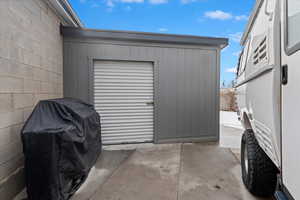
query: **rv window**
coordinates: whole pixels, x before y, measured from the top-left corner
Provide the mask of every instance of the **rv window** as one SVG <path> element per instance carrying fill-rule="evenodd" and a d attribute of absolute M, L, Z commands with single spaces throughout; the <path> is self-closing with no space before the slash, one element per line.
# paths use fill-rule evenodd
<path fill-rule="evenodd" d="M 244 73 L 247 64 L 249 51 L 249 46 L 250 42 L 248 41 L 250 41 L 248 38 L 248 40 L 245 47 L 243 54 L 244 54 L 243 57 L 241 65 L 242 63 L 242 70 Z"/>
<path fill-rule="evenodd" d="M 241 75 L 242 71 L 242 66 L 241 63 L 243 62 L 241 62 L 243 58 L 242 59 L 243 55 L 243 51 L 242 51 L 239 56 L 238 63 L 237 76 Z"/>
<path fill-rule="evenodd" d="M 245 70 L 247 63 L 248 59 L 249 47 L 250 46 L 249 43 L 250 45 L 249 38 L 245 46 L 245 47 L 242 51 L 239 58 L 238 65 L 238 76 L 240 76 Z"/>
<path fill-rule="evenodd" d="M 299 44 L 300 42 L 300 25 L 299 27 L 300 21 L 300 1 L 298 0 L 288 0 L 287 3 L 287 28 L 288 26 L 287 35 L 288 37 L 287 42 L 288 48 L 292 48 Z"/>

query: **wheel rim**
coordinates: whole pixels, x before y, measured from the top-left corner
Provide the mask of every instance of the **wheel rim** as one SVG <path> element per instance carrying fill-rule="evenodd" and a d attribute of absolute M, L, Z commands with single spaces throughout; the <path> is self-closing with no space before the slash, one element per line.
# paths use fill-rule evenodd
<path fill-rule="evenodd" d="M 245 145 L 244 155 L 244 159 L 245 169 L 246 174 L 248 174 L 248 156 L 247 145 Z"/>

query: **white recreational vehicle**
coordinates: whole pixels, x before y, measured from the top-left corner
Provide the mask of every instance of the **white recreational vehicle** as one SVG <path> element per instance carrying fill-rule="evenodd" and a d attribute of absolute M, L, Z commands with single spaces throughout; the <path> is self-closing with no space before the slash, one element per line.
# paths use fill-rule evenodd
<path fill-rule="evenodd" d="M 241 153 L 242 163 L 242 174 L 244 183 L 250 192 L 258 196 L 272 196 L 274 193 L 277 199 L 283 199 L 300 200 L 300 88 L 300 0 L 257 0 L 253 13 L 250 17 L 248 25 L 242 38 L 241 43 L 244 48 L 240 56 L 237 75 L 236 86 L 238 109 L 238 113 L 242 123 L 246 131 L 243 136 Z"/>

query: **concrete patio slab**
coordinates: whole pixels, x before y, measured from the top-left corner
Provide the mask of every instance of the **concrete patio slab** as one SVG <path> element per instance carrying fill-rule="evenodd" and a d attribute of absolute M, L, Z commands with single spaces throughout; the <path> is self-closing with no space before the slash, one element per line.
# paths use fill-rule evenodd
<path fill-rule="evenodd" d="M 109 151 L 104 151 L 101 157 L 91 172 L 86 182 L 75 195 L 72 199 L 89 200 L 193 200 L 197 199 L 202 200 L 257 200 L 258 198 L 253 197 L 246 189 L 242 183 L 241 178 L 240 163 L 230 149 L 221 147 L 217 144 L 211 143 L 200 143 L 196 144 L 186 143 L 187 144 L 155 145 L 147 145 L 135 150 L 120 150 L 115 146 L 115 150 Z M 128 145 L 127 149 L 130 149 Z"/>
<path fill-rule="evenodd" d="M 243 130 L 235 127 L 240 122 L 226 123 L 226 118 L 234 118 L 234 113 L 225 113 L 225 122 L 220 123 L 220 143 L 203 143 L 165 144 L 157 145 L 148 143 L 148 144 L 119 145 L 105 146 L 102 154 L 93 168 L 87 180 L 72 198 L 72 200 L 178 200 L 258 200 L 259 198 L 253 197 L 246 189 L 243 184 L 241 179 L 240 154 L 240 142 Z M 25 197 L 24 192 L 21 196 Z"/>
<path fill-rule="evenodd" d="M 123 162 L 127 160 L 130 155 L 135 151 L 133 150 L 129 150 L 109 151 L 105 151 L 107 150 L 103 151 L 96 164 L 91 170 L 87 179 L 85 182 L 75 194 L 72 198 L 72 200 L 77 200 L 90 199 L 97 191 L 101 186 L 111 175 Z"/>
<path fill-rule="evenodd" d="M 181 144 L 173 144 L 171 145 L 158 145 L 148 148 L 137 149 L 133 154 L 103 185 L 91 199 L 92 200 L 173 200 L 177 199 L 178 183 L 178 178 L 180 163 L 180 158 Z"/>
<path fill-rule="evenodd" d="M 98 159 L 96 164 L 95 165 L 91 170 L 87 179 L 85 182 L 75 194 L 72 198 L 72 200 L 86 200 L 91 198 L 97 191 L 101 186 L 111 175 L 122 163 L 128 159 L 128 157 L 136 150 L 122 150 L 114 151 L 104 150 L 101 154 L 101 155 Z M 13 199 L 15 200 L 23 200 L 27 199 L 27 197 L 26 190 L 24 190 Z"/>
<path fill-rule="evenodd" d="M 247 192 L 241 180 L 240 164 L 233 154 L 228 149 L 222 148 L 214 144 L 185 144 L 182 146 L 181 163 L 181 167 L 179 181 L 179 196 L 178 200 L 193 200 L 197 199 L 210 200 L 252 200 L 257 199 Z"/>

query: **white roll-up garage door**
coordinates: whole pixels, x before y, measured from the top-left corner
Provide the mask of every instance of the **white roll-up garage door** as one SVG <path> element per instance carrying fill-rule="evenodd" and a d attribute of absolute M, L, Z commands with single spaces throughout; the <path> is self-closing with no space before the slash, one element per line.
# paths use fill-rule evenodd
<path fill-rule="evenodd" d="M 137 62 L 115 61 L 97 61 L 94 65 L 94 102 L 96 110 L 101 115 L 102 135 L 103 144 L 117 144 L 128 143 L 149 142 L 153 141 L 154 107 L 153 102 L 154 88 L 153 63 L 149 62 Z"/>

